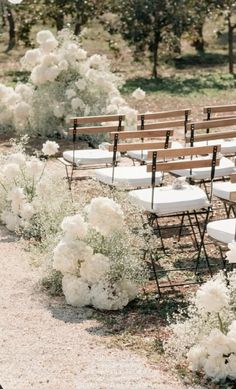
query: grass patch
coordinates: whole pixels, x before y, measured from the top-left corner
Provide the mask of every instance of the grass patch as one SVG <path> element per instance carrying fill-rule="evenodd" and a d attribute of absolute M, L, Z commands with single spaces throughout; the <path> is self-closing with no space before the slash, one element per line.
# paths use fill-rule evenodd
<path fill-rule="evenodd" d="M 158 92 L 164 92 L 175 95 L 184 95 L 194 93 L 202 93 L 208 89 L 217 90 L 234 89 L 236 85 L 236 80 L 235 76 L 227 73 L 215 73 L 211 74 L 207 74 L 195 75 L 190 77 L 181 75 L 177 76 L 164 77 L 152 78 L 149 79 L 141 77 L 128 79 L 124 85 L 122 89 L 122 93 L 131 93 L 137 88 L 142 88 L 145 92 L 149 93 Z"/>

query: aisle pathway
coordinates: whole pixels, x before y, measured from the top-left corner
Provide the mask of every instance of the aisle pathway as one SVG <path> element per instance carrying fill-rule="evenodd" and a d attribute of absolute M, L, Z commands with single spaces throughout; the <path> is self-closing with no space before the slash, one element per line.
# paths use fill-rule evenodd
<path fill-rule="evenodd" d="M 115 350 L 106 348 L 101 328 L 99 328 L 99 323 L 91 318 L 91 309 L 77 309 L 66 306 L 61 300 L 50 300 L 36 287 L 40 277 L 38 269 L 30 267 L 25 253 L 20 248 L 20 244 L 4 228 L 0 226 L 0 259 L 1 263 L 0 282 L 0 383 L 3 389 L 151 389 L 182 389 L 182 385 L 178 383 L 155 368 L 148 365 L 146 361 L 128 351 Z"/>

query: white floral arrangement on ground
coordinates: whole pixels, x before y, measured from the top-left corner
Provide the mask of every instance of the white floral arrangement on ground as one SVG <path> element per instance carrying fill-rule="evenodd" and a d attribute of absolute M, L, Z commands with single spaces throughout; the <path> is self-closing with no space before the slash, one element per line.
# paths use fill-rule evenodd
<path fill-rule="evenodd" d="M 186 313 L 179 314 L 175 319 L 178 321 L 170 326 L 172 334 L 165 344 L 165 350 L 167 354 L 179 364 L 187 362 L 189 367 L 193 371 L 203 371 L 204 374 L 215 382 L 224 381 L 227 379 L 236 380 L 236 279 L 236 270 L 230 272 L 226 275 L 223 271 L 218 274 L 199 288 L 191 302 Z"/>
<path fill-rule="evenodd" d="M 0 156 L 1 165 L 2 167 L 0 177 L 0 217 L 2 222 L 10 231 L 14 231 L 28 238 L 33 238 L 40 240 L 58 231 L 62 218 L 72 209 L 70 196 L 65 183 L 54 176 L 46 166 L 50 157 L 57 153 L 59 147 L 57 143 L 53 141 L 49 141 L 45 142 L 42 149 L 42 155 L 48 159 L 41 161 L 37 156 L 28 157 L 24 150 L 23 143 L 27 141 L 27 137 L 24 137 L 20 144 L 14 144 L 14 150 L 12 153 Z"/>
<path fill-rule="evenodd" d="M 139 287 L 144 280 L 146 274 L 141 257 L 132 252 L 132 248 L 131 239 L 124 222 L 124 215 L 120 206 L 114 201 L 106 197 L 98 197 L 93 199 L 89 205 L 85 208 L 85 218 L 78 214 L 66 217 L 63 221 L 61 225 L 64 235 L 54 250 L 53 268 L 63 274 L 62 287 L 67 303 L 73 306 L 80 307 L 89 305 L 101 310 L 116 310 L 121 309 L 137 296 Z"/>
<path fill-rule="evenodd" d="M 120 94 L 118 88 L 121 84 L 121 80 L 110 71 L 108 59 L 103 55 L 95 54 L 91 56 L 81 47 L 80 40 L 68 30 L 61 31 L 56 38 L 50 30 L 43 30 L 37 33 L 36 41 L 40 47 L 28 50 L 21 61 L 23 68 L 30 72 L 30 78 L 28 84 L 18 83 L 15 88 L 0 84 L 0 129 L 5 130 L 9 128 L 15 129 L 19 133 L 24 133 L 47 136 L 52 136 L 58 133 L 63 136 L 68 126 L 70 117 L 119 113 L 126 115 L 126 129 L 136 129 L 137 113 L 134 109 L 130 108 Z"/>

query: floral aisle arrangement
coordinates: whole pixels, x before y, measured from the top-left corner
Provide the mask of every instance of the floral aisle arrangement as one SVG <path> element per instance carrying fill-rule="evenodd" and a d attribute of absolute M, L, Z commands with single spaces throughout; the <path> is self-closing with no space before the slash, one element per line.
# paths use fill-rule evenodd
<path fill-rule="evenodd" d="M 170 325 L 172 334 L 165 345 L 166 352 L 179 363 L 187 362 L 191 370 L 196 371 L 203 371 L 207 377 L 216 382 L 220 381 L 224 381 L 228 378 L 232 380 L 236 380 L 236 269 L 227 275 L 222 271 L 212 279 L 201 286 L 192 300 L 187 312 L 187 320 L 183 319 L 183 315 L 178 315 L 176 323 Z"/>
<path fill-rule="evenodd" d="M 0 156 L 2 171 L 0 177 L 0 214 L 1 220 L 10 231 L 14 231 L 28 238 L 33 238 L 41 240 L 55 233 L 59 230 L 60 223 L 64 216 L 70 212 L 72 207 L 70 197 L 66 185 L 61 179 L 57 178 L 50 173 L 50 169 L 46 169 L 48 158 L 56 153 L 59 147 L 57 143 L 52 141 L 48 141 L 43 145 L 42 154 L 47 158 L 46 162 L 41 160 L 35 156 L 29 157 L 25 154 L 23 144 L 15 144 L 13 153 Z"/>
<path fill-rule="evenodd" d="M 47 136 L 52 136 L 59 133 L 63 135 L 68 126 L 70 117 L 107 114 L 114 113 L 127 114 L 126 128 L 133 128 L 136 122 L 136 110 L 129 108 L 118 89 L 121 83 L 120 79 L 110 71 L 108 59 L 104 56 L 95 54 L 91 56 L 81 47 L 79 39 L 68 30 L 64 30 L 58 34 L 57 38 L 48 30 L 43 30 L 37 33 L 36 41 L 39 47 L 27 51 L 21 61 L 23 68 L 30 72 L 29 80 L 27 84 L 18 83 L 15 88 L 0 84 L 0 131 L 9 128 L 15 129 L 18 133 L 24 133 Z"/>
<path fill-rule="evenodd" d="M 137 296 L 139 286 L 144 282 L 146 273 L 140 256 L 132 251 L 132 238 L 124 223 L 124 215 L 120 206 L 114 201 L 106 197 L 98 197 L 93 199 L 89 205 L 84 208 L 85 218 L 78 214 L 64 218 L 61 227 L 64 235 L 54 250 L 54 255 L 53 266 L 55 270 L 59 271 L 63 274 L 62 287 L 67 303 L 74 306 L 80 307 L 90 305 L 98 309 L 105 310 L 116 310 L 121 309 Z"/>

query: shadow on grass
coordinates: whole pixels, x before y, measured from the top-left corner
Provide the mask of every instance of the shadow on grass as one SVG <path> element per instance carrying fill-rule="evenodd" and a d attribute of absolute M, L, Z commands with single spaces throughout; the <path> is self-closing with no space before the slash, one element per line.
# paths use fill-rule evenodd
<path fill-rule="evenodd" d="M 127 80 L 122 89 L 122 92 L 127 93 L 131 93 L 137 88 L 141 88 L 147 92 L 165 92 L 176 95 L 196 93 L 204 91 L 206 89 L 220 90 L 231 89 L 235 88 L 236 84 L 236 79 L 234 75 L 222 73 L 216 73 L 212 74 L 206 74 L 190 76 L 191 77 L 177 76 L 151 78 L 149 79 L 141 77 Z"/>
<path fill-rule="evenodd" d="M 227 65 L 228 63 L 228 56 L 227 54 L 219 53 L 206 53 L 201 55 L 193 54 L 187 54 L 173 60 L 174 64 L 174 66 L 178 69 L 183 69 L 191 67 L 199 66 L 203 66 L 207 68 L 217 67 L 220 65 Z"/>

